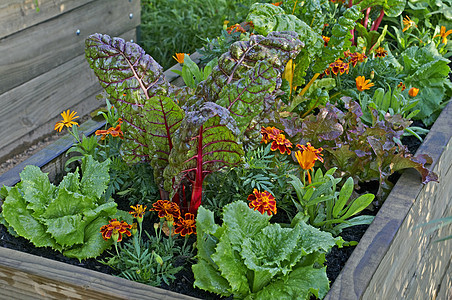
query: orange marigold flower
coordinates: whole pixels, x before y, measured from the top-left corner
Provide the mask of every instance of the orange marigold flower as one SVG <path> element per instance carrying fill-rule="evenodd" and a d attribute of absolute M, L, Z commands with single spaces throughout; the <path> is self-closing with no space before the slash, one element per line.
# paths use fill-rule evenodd
<path fill-rule="evenodd" d="M 338 75 L 339 72 L 342 76 L 342 74 L 347 73 L 348 75 L 349 69 L 349 64 L 345 62 L 344 63 L 341 59 L 337 59 L 336 61 L 330 64 L 331 72 L 332 70 L 333 74 Z"/>
<path fill-rule="evenodd" d="M 180 210 L 179 206 L 175 203 L 168 200 L 159 200 L 153 204 L 153 208 L 148 210 L 151 211 L 157 211 L 158 213 L 159 218 L 166 218 L 166 216 L 170 216 L 174 219 L 178 219 L 180 216 Z"/>
<path fill-rule="evenodd" d="M 268 191 L 260 192 L 256 189 L 254 189 L 252 194 L 248 196 L 247 200 L 252 202 L 249 205 L 249 207 L 255 210 L 257 210 L 262 214 L 266 213 L 269 215 L 276 214 L 277 212 L 276 201 L 273 195 L 271 195 Z"/>
<path fill-rule="evenodd" d="M 129 212 L 132 216 L 140 221 L 144 216 L 145 212 L 147 208 L 147 206 L 144 206 L 144 207 L 140 204 L 135 205 L 137 206 L 129 206 L 134 210 Z"/>
<path fill-rule="evenodd" d="M 378 57 L 382 58 L 386 56 L 387 55 L 387 51 L 382 47 L 378 47 L 375 51 L 375 56 Z"/>
<path fill-rule="evenodd" d="M 330 41 L 330 37 L 324 36 L 322 34 L 322 38 L 324 41 L 324 46 L 327 46 L 329 41 Z"/>
<path fill-rule="evenodd" d="M 397 86 L 399 89 L 400 87 L 402 92 L 403 91 L 407 88 L 406 87 L 403 83 L 404 82 L 400 82 Z"/>
<path fill-rule="evenodd" d="M 229 34 L 236 32 L 246 33 L 245 32 L 247 31 L 239 24 L 235 24 L 231 26 L 230 26 L 226 29 Z"/>
<path fill-rule="evenodd" d="M 194 234 L 192 233 L 196 234 L 196 222 L 194 216 L 194 214 L 189 213 L 185 213 L 185 218 L 179 218 L 177 222 L 175 223 L 175 227 L 176 227 L 174 232 L 175 234 L 179 234 L 184 237 L 184 236 Z"/>
<path fill-rule="evenodd" d="M 282 5 L 283 2 L 281 1 L 282 2 L 270 3 L 273 5 L 278 6 Z"/>
<path fill-rule="evenodd" d="M 267 144 L 269 142 L 273 141 L 281 132 L 282 131 L 274 127 L 262 127 L 261 130 L 262 138 L 261 143 L 265 142 L 263 143 Z"/>
<path fill-rule="evenodd" d="M 78 123 L 73 121 L 75 119 L 80 117 L 75 115 L 78 113 L 74 111 L 70 112 L 69 108 L 67 111 L 63 111 L 63 113 L 61 113 L 63 120 L 60 121 L 55 124 L 54 130 L 58 130 L 60 132 L 65 127 L 71 127 L 74 125 L 80 126 L 79 125 Z"/>
<path fill-rule="evenodd" d="M 413 21 L 407 16 L 405 16 L 405 17 L 402 22 L 403 22 L 404 27 L 402 31 L 404 32 L 410 28 L 413 27 L 417 27 L 416 23 Z"/>
<path fill-rule="evenodd" d="M 173 56 L 173 57 L 178 63 L 183 64 L 184 62 L 185 53 L 175 53 L 176 56 Z M 189 55 L 188 53 L 187 55 Z"/>
<path fill-rule="evenodd" d="M 349 64 L 351 64 L 354 68 L 358 62 L 363 62 L 367 57 L 367 56 L 361 53 L 355 52 L 353 53 L 349 53 L 348 57 L 349 56 L 350 57 Z"/>
<path fill-rule="evenodd" d="M 290 148 L 292 147 L 292 143 L 284 136 L 286 135 L 279 133 L 273 141 L 270 149 L 273 151 L 279 150 L 281 154 L 284 154 L 287 150 L 287 154 L 290 154 L 291 152 Z"/>
<path fill-rule="evenodd" d="M 115 242 L 121 242 L 122 240 L 122 234 L 126 234 L 127 236 L 131 236 L 131 232 L 127 229 L 132 229 L 132 225 L 127 224 L 125 221 L 117 221 L 117 219 L 112 219 L 107 225 L 103 225 L 100 229 L 100 231 L 104 240 L 109 240 L 107 239 L 113 238 Z"/>
<path fill-rule="evenodd" d="M 410 95 L 408 96 L 415 97 L 418 95 L 419 89 L 414 87 L 413 87 L 411 88 L 410 89 L 408 93 Z"/>
<path fill-rule="evenodd" d="M 436 35 L 432 38 L 439 37 L 443 38 L 442 39 L 442 43 L 446 45 L 447 43 L 447 36 L 451 34 L 452 32 L 452 30 L 448 30 L 446 33 L 446 28 L 445 26 L 441 26 L 440 32 L 441 33 Z"/>
<path fill-rule="evenodd" d="M 364 76 L 359 76 L 355 79 L 356 82 L 356 86 L 358 90 L 359 91 L 363 91 L 369 89 L 370 89 L 370 87 L 374 86 L 374 83 L 371 83 L 369 78 L 367 81 Z"/>

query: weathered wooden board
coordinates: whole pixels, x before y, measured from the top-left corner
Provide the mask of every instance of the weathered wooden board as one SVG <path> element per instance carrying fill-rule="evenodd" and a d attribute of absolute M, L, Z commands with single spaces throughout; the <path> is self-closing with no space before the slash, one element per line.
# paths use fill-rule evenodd
<path fill-rule="evenodd" d="M 13 150 L 19 151 L 22 144 L 33 141 L 53 131 L 54 124 L 61 119 L 61 112 L 68 109 L 75 110 L 82 116 L 105 104 L 94 97 L 103 90 L 98 81 L 82 54 L 55 68 L 11 90 L 0 95 L 0 126 L 2 130 L 2 142 L 0 146 L 0 159 L 14 154 Z M 128 40 L 136 38 L 135 29 L 119 36 Z"/>
<path fill-rule="evenodd" d="M 195 298 L 146 285 L 87 269 L 9 249 L 0 247 L 0 283 L 2 299 L 16 299 L 20 300 L 29 299 L 132 299 L 166 300 L 175 299 L 187 300 Z"/>
<path fill-rule="evenodd" d="M 440 183 L 431 182 L 423 187 L 419 174 L 413 170 L 405 171 L 354 251 L 325 299 L 393 299 L 395 295 L 402 299 L 411 295 L 433 295 L 436 291 L 437 286 L 441 281 L 451 258 L 452 248 L 449 243 L 431 243 L 435 237 L 422 235 L 422 230 L 415 230 L 414 226 L 442 216 L 450 212 L 450 204 L 452 195 L 451 186 L 450 170 L 452 163 L 452 105 L 448 105 L 432 128 L 418 152 L 430 155 L 433 160 L 432 169 L 439 173 Z M 416 283 L 416 276 L 426 271 L 422 284 Z M 426 268 L 429 263 L 435 265 L 434 269 Z M 429 287 L 434 284 L 434 288 Z"/>
<path fill-rule="evenodd" d="M 9 36 L 0 40 L 0 53 L 2 58 L 0 62 L 0 94 L 24 83 L 84 53 L 84 42 L 86 37 L 93 33 L 99 32 L 117 36 L 135 28 L 140 24 L 140 2 L 136 0 L 131 1 L 119 0 L 97 0 L 74 9 L 57 17 Z M 75 34 L 79 29 L 80 35 Z"/>
<path fill-rule="evenodd" d="M 50 19 L 95 0 L 38 0 L 39 13 L 36 8 L 36 0 L 4 0 L 0 2 L 0 39 L 17 32 Z"/>
<path fill-rule="evenodd" d="M 449 264 L 448 268 L 444 275 L 443 279 L 440 285 L 438 293 L 434 299 L 431 300 L 436 300 L 436 299 L 440 300 L 445 299 L 452 299 L 452 260 Z"/>

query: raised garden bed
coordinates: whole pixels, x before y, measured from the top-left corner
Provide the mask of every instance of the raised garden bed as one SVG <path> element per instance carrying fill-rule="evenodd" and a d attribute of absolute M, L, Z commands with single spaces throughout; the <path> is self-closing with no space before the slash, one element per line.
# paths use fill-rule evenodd
<path fill-rule="evenodd" d="M 430 167 L 439 175 L 440 183 L 433 182 L 423 185 L 417 172 L 405 171 L 363 237 L 329 292 L 325 299 L 389 299 L 396 295 L 402 299 L 436 298 L 447 299 L 452 296 L 451 285 L 451 264 L 452 240 L 436 243 L 435 239 L 450 234 L 451 226 L 444 227 L 430 235 L 424 235 L 425 228 L 416 229 L 415 226 L 444 216 L 452 215 L 452 187 L 450 183 L 452 179 L 452 104 L 448 104 L 438 119 L 418 151 L 430 155 L 433 159 L 433 163 Z M 167 297 L 173 299 L 194 299 L 184 295 L 122 279 L 98 272 L 9 249 L 0 248 L 0 284 L 3 296 L 23 299 L 54 298 L 127 299 L 163 299 Z M 22 164 L 39 164 L 48 172 L 52 170 L 52 174 L 61 170 L 63 163 L 59 154 L 50 159 L 53 146 L 45 149 L 41 158 L 48 158 L 46 162 L 27 161 Z M 0 176 L 0 184 L 14 185 L 14 175 L 18 177 L 21 167 L 16 168 Z M 56 148 L 63 154 L 61 146 Z M 92 129 L 99 125 L 91 124 Z"/>

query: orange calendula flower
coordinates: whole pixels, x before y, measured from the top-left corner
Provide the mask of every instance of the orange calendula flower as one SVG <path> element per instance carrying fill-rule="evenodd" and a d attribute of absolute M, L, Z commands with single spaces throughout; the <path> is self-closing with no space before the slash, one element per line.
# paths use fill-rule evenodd
<path fill-rule="evenodd" d="M 359 76 L 355 78 L 356 84 L 356 86 L 358 90 L 359 91 L 363 91 L 369 89 L 370 89 L 370 87 L 374 86 L 374 83 L 370 82 L 370 79 L 367 80 L 366 81 L 364 76 Z"/>
<path fill-rule="evenodd" d="M 442 43 L 446 45 L 447 43 L 447 36 L 451 34 L 452 32 L 452 30 L 450 30 L 446 31 L 446 27 L 445 26 L 441 26 L 440 33 L 440 34 L 435 35 L 434 38 L 437 37 L 441 37 L 442 39 Z"/>
<path fill-rule="evenodd" d="M 281 1 L 282 2 L 270 3 L 273 5 L 278 6 L 282 5 L 283 2 Z"/>
<path fill-rule="evenodd" d="M 184 237 L 184 236 L 194 234 L 192 233 L 196 234 L 196 222 L 193 214 L 189 213 L 185 213 L 185 218 L 179 218 L 177 222 L 175 223 L 175 227 L 176 227 L 174 232 L 175 234 L 179 234 Z"/>
<path fill-rule="evenodd" d="M 305 170 L 311 170 L 314 166 L 316 160 L 323 162 L 322 154 L 320 153 L 324 150 L 321 148 L 315 149 L 309 142 L 305 145 L 307 146 L 298 144 L 295 146 L 301 150 L 296 152 L 295 151 L 295 156 L 301 168 Z"/>
<path fill-rule="evenodd" d="M 131 236 L 131 232 L 127 229 L 132 229 L 132 225 L 127 224 L 125 221 L 117 221 L 117 219 L 112 219 L 107 225 L 103 225 L 100 229 L 100 231 L 104 240 L 109 240 L 107 239 L 113 238 L 115 242 L 119 242 L 122 241 L 122 234 L 126 234 L 127 236 Z"/>
<path fill-rule="evenodd" d="M 408 93 L 410 95 L 408 96 L 415 97 L 418 95 L 419 89 L 414 87 L 413 87 L 411 88 L 410 89 Z"/>
<path fill-rule="evenodd" d="M 170 216 L 174 219 L 178 219 L 180 216 L 180 211 L 179 206 L 175 203 L 168 200 L 159 200 L 153 204 L 153 208 L 148 210 L 153 211 L 157 211 L 158 213 L 159 218 L 166 218 L 166 216 Z"/>
<path fill-rule="evenodd" d="M 144 206 L 144 207 L 140 204 L 135 205 L 137 206 L 129 206 L 134 210 L 129 212 L 135 218 L 139 221 L 144 217 L 145 212 L 147 208 L 147 206 Z"/>
<path fill-rule="evenodd" d="M 64 112 L 60 114 L 63 118 L 63 120 L 56 123 L 54 130 L 58 130 L 60 132 L 65 127 L 71 127 L 74 125 L 80 126 L 79 125 L 78 123 L 73 121 L 75 119 L 80 117 L 75 115 L 78 113 L 74 111 L 70 112 L 69 108 L 67 111 L 62 111 Z"/>
<path fill-rule="evenodd" d="M 403 91 L 407 88 L 406 87 L 403 83 L 404 82 L 400 82 L 397 86 L 399 89 L 400 87 L 402 92 Z"/>
<path fill-rule="evenodd" d="M 413 21 L 407 16 L 405 16 L 405 17 L 402 22 L 403 22 L 404 27 L 402 31 L 404 32 L 410 28 L 413 27 L 417 27 L 416 23 Z"/>
<path fill-rule="evenodd" d="M 375 56 L 378 57 L 382 58 L 386 56 L 387 55 L 387 51 L 382 47 L 378 47 L 375 51 Z"/>
<path fill-rule="evenodd" d="M 175 53 L 176 56 L 173 56 L 173 57 L 178 63 L 183 64 L 184 62 L 185 53 Z M 189 55 L 188 53 L 187 55 Z"/>
<path fill-rule="evenodd" d="M 252 202 L 249 205 L 249 207 L 255 210 L 257 210 L 262 214 L 266 213 L 269 215 L 276 214 L 277 212 L 276 201 L 273 195 L 271 195 L 268 191 L 260 192 L 256 189 L 254 189 L 252 194 L 248 196 L 247 200 Z"/>

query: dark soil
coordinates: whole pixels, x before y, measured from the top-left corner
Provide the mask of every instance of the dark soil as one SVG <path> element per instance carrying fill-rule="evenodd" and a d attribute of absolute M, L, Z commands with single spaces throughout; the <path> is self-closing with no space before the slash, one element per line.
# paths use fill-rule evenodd
<path fill-rule="evenodd" d="M 24 238 L 17 238 L 9 234 L 4 226 L 0 224 L 0 246 L 47 258 L 105 273 L 115 275 L 115 272 L 111 268 L 100 263 L 95 259 L 90 259 L 80 262 L 78 260 L 65 257 L 61 253 L 48 248 L 36 248 Z M 193 288 L 194 277 L 190 267 L 190 261 L 180 260 L 180 264 L 185 264 L 185 268 L 176 275 L 177 279 L 169 286 L 164 284 L 161 287 L 165 289 L 203 299 L 232 299 L 232 297 L 226 298 L 221 298 L 217 295 L 206 292 L 202 290 Z M 355 247 L 345 247 L 341 249 L 334 247 L 330 253 L 326 255 L 327 275 L 332 284 L 345 264 Z M 345 241 L 359 241 L 367 229 L 369 225 L 360 225 L 343 230 L 341 235 Z M 411 153 L 414 153 L 420 144 L 419 140 L 413 137 L 405 137 L 402 141 L 409 149 Z M 371 182 L 361 186 L 361 192 L 375 192 L 378 187 L 378 183 Z M 371 211 L 365 211 L 364 214 L 376 215 L 378 208 Z M 120 208 L 127 210 L 129 205 L 124 203 L 119 203 Z M 147 228 L 148 232 L 152 232 L 151 226 L 152 222 L 148 222 Z M 99 259 L 104 258 L 109 255 L 105 252 Z M 395 182 L 398 177 L 394 175 L 391 179 Z M 421 126 L 421 124 L 415 124 L 415 126 Z M 193 236 L 192 242 L 195 241 Z"/>

